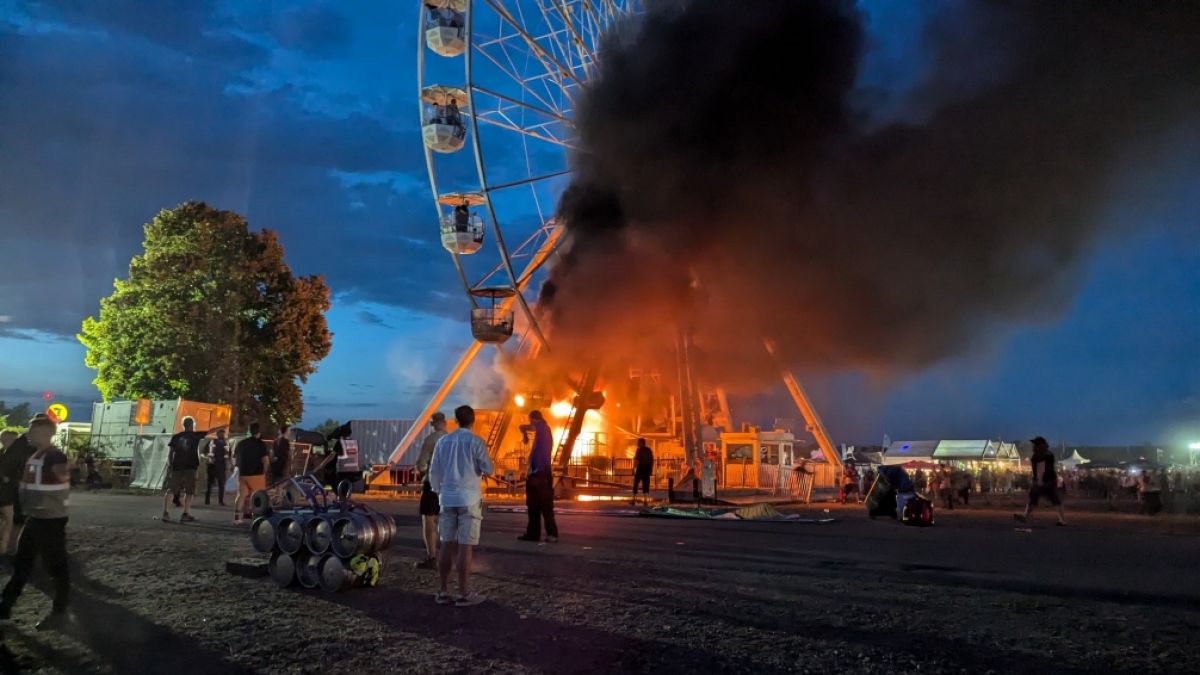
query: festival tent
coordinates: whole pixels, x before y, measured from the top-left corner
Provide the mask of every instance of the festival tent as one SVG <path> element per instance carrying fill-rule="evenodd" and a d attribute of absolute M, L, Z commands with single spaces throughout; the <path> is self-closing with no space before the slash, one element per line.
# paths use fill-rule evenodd
<path fill-rule="evenodd" d="M 1090 463 L 1090 461 L 1079 454 L 1078 450 L 1074 450 L 1071 456 L 1061 460 L 1058 464 L 1067 469 L 1074 469 L 1082 465 Z"/>

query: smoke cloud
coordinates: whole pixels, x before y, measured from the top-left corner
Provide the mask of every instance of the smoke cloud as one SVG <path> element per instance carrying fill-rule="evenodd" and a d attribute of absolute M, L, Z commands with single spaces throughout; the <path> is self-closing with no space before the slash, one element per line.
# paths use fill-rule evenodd
<path fill-rule="evenodd" d="M 545 285 L 540 300 L 559 362 L 644 363 L 669 356 L 680 324 L 691 327 L 704 377 L 736 389 L 774 371 L 761 348 L 761 336 L 773 337 L 786 364 L 806 369 L 856 368 L 884 374 L 918 368 L 985 343 L 1010 323 L 1054 316 L 1070 299 L 1077 262 L 1103 233 L 1100 216 L 1128 171 L 1150 167 L 1165 135 L 1180 124 L 1196 124 L 1200 99 L 1200 4 L 1184 2 L 977 2 L 948 11 L 921 36 L 930 57 L 927 72 L 904 96 L 903 115 L 882 115 L 883 99 L 859 82 L 867 45 L 860 10 L 852 3 L 823 0 L 653 2 L 650 10 L 609 34 L 599 53 L 599 71 L 576 106 L 580 148 L 573 158 L 574 177 L 558 208 L 569 246 Z"/>

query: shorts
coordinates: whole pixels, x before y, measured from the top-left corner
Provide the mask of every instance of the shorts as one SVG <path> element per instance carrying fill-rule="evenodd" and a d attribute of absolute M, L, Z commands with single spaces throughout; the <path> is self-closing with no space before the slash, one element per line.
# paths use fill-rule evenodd
<path fill-rule="evenodd" d="M 1049 500 L 1051 504 L 1057 506 L 1061 505 L 1059 494 L 1056 486 L 1050 485 L 1031 487 L 1029 494 L 1029 503 L 1032 507 L 1037 505 L 1040 497 L 1044 497 Z"/>
<path fill-rule="evenodd" d="M 482 513 L 482 507 L 481 502 L 471 506 L 459 507 L 442 507 L 438 524 L 439 540 L 443 542 L 456 542 L 460 544 L 473 546 L 478 545 L 480 537 Z"/>
<path fill-rule="evenodd" d="M 264 475 L 239 475 L 238 482 L 238 494 L 247 497 L 257 491 L 266 489 L 266 480 Z"/>
<path fill-rule="evenodd" d="M 167 481 L 167 491 L 175 493 L 182 493 L 189 496 L 195 496 L 197 471 L 196 469 L 172 469 L 169 473 Z"/>
<path fill-rule="evenodd" d="M 420 496 L 419 513 L 422 516 L 438 516 L 441 511 L 440 502 L 437 493 L 433 491 L 429 482 L 425 481 L 422 487 L 422 491 Z"/>

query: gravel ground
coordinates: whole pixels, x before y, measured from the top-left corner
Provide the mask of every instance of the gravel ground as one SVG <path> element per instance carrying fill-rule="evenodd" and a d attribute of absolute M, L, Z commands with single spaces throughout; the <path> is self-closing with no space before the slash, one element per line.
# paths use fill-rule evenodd
<path fill-rule="evenodd" d="M 29 588 L 0 647 L 0 667 L 4 672 L 223 673 L 409 672 L 696 673 L 805 673 L 1200 672 L 1200 651 L 1191 644 L 1200 622 L 1195 593 L 1104 593 L 1054 585 L 1043 572 L 1023 577 L 1019 565 L 1001 565 L 1013 574 L 998 579 L 983 563 L 952 565 L 891 564 L 898 528 L 889 523 L 810 525 L 715 524 L 592 516 L 563 516 L 563 543 L 520 548 L 511 538 L 520 530 L 520 514 L 488 514 L 478 561 L 477 586 L 491 601 L 471 609 L 444 608 L 433 604 L 434 576 L 411 567 L 419 533 L 409 504 L 398 504 L 399 541 L 386 555 L 381 587 L 334 594 L 276 588 L 268 579 L 244 579 L 224 572 L 225 560 L 251 554 L 245 532 L 201 514 L 202 523 L 165 525 L 141 516 L 91 514 L 69 529 L 76 581 L 76 624 L 67 635 L 36 633 L 31 625 L 49 606 L 44 595 Z M 1153 535 L 1152 546 L 1179 546 L 1180 565 L 1194 565 L 1195 537 Z M 932 540 L 982 546 L 961 521 Z M 1056 550 L 1038 545 L 1012 559 L 1043 552 L 1054 559 Z M 1052 527 L 1028 534 L 1054 545 Z M 1083 546 L 1092 546 L 1090 533 L 1071 532 Z M 838 554 L 853 539 L 855 555 Z"/>

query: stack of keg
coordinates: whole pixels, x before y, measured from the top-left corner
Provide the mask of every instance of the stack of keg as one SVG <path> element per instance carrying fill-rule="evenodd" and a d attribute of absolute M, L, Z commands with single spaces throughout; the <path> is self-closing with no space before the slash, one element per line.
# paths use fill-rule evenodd
<path fill-rule="evenodd" d="M 271 577 L 282 588 L 298 583 L 305 588 L 321 588 L 330 592 L 338 592 L 354 586 L 374 586 L 378 581 L 380 569 L 379 553 L 389 546 L 395 535 L 395 523 L 391 517 L 359 504 L 343 501 L 324 509 L 315 504 L 279 509 L 272 506 L 267 492 L 259 492 L 252 496 L 252 509 L 256 517 L 252 522 L 250 530 L 251 545 L 259 553 L 270 554 L 268 569 Z"/>

